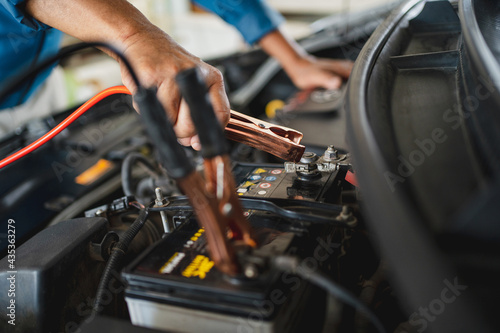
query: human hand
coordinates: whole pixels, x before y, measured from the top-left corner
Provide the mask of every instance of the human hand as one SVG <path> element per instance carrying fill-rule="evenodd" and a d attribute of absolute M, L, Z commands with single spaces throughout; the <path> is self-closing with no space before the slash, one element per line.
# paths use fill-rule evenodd
<path fill-rule="evenodd" d="M 294 84 L 301 89 L 308 89 L 320 87 L 328 89 L 339 89 L 343 80 L 348 78 L 353 66 L 353 62 L 349 60 L 338 60 L 322 58 L 317 58 L 307 53 L 304 49 L 279 28 L 262 37 L 259 44 L 268 54 L 277 59 Z"/>
<path fill-rule="evenodd" d="M 200 149 L 199 139 L 195 135 L 195 129 L 190 116 L 187 105 L 183 102 L 175 81 L 175 76 L 182 70 L 198 66 L 208 86 L 210 98 L 217 116 L 224 127 L 229 120 L 229 103 L 225 93 L 222 75 L 218 70 L 210 66 L 188 52 L 179 45 L 164 32 L 147 20 L 145 16 L 126 0 L 75 0 L 69 1 L 47 0 L 28 0 L 26 4 L 26 11 L 39 21 L 84 41 L 94 41 L 98 40 L 125 46 L 124 54 L 129 60 L 137 74 L 140 81 L 145 87 L 156 87 L 158 97 L 165 109 L 173 125 L 177 136 L 182 144 L 192 146 L 196 149 Z M 137 88 L 133 82 L 126 68 L 114 54 L 103 49 L 120 63 L 122 80 L 126 87 L 134 94 Z"/>
<path fill-rule="evenodd" d="M 169 36 L 155 27 L 151 27 L 145 31 L 131 36 L 124 41 L 125 47 L 125 54 L 136 71 L 140 81 L 145 87 L 157 87 L 157 96 L 165 109 L 180 143 L 186 146 L 191 146 L 196 150 L 202 149 L 186 103 L 182 98 L 175 81 L 175 76 L 183 70 L 197 66 L 206 82 L 213 107 L 217 117 L 224 127 L 228 123 L 230 109 L 228 99 L 225 92 L 222 74 L 215 68 L 207 64 L 187 51 L 179 45 Z M 122 79 L 125 86 L 134 94 L 136 89 L 129 73 L 120 62 Z"/>
<path fill-rule="evenodd" d="M 308 89 L 320 87 L 333 90 L 341 87 L 343 80 L 348 78 L 352 70 L 353 62 L 349 60 L 343 60 L 319 58 L 309 55 L 305 56 L 300 58 L 284 67 L 286 72 L 297 87 L 301 89 Z"/>

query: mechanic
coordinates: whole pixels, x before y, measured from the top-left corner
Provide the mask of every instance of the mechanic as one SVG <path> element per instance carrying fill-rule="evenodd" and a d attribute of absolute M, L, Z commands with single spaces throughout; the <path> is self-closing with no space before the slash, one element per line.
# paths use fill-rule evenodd
<path fill-rule="evenodd" d="M 0 0 L 0 73 L 4 84 L 8 84 L 7 78 L 32 65 L 38 60 L 56 52 L 63 32 L 84 41 L 102 41 L 122 45 L 124 53 L 138 74 L 140 81 L 146 86 L 157 86 L 158 97 L 168 113 L 181 144 L 200 149 L 200 145 L 192 124 L 188 110 L 181 98 L 174 79 L 178 71 L 199 65 L 209 87 L 209 94 L 219 119 L 225 126 L 229 117 L 229 104 L 224 87 L 223 79 L 219 71 L 185 50 L 164 32 L 150 22 L 127 0 L 74 0 L 70 1 L 50 0 Z M 270 55 L 276 58 L 298 88 L 323 87 L 332 90 L 340 86 L 343 78 L 347 78 L 353 65 L 348 61 L 316 58 L 308 54 L 294 41 L 286 36 L 278 27 L 284 19 L 261 0 L 194 0 L 198 5 L 217 14 L 223 19 L 237 28 L 249 44 L 257 43 Z M 35 105 L 25 106 L 34 93 L 42 95 L 39 90 L 48 89 L 49 84 L 41 84 L 51 75 L 49 70 L 39 75 L 0 104 L 0 115 L 5 114 L 10 127 L 19 126 L 23 116 L 14 116 L 14 112 L 24 107 L 25 121 L 33 116 L 32 112 L 43 107 L 38 99 Z M 133 94 L 136 88 L 127 70 L 121 65 L 122 82 Z M 50 104 L 54 97 L 45 98 L 45 104 Z M 58 96 L 56 88 L 51 96 Z M 108 54 L 121 63 L 114 54 Z"/>

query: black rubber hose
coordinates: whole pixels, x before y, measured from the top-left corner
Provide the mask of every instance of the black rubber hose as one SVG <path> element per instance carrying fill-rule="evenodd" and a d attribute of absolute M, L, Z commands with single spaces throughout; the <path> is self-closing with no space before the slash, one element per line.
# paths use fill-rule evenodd
<path fill-rule="evenodd" d="M 378 289 L 379 285 L 384 281 L 386 274 L 386 270 L 387 268 L 384 262 L 381 262 L 378 267 L 374 274 L 367 280 L 363 283 L 362 289 L 359 295 L 359 299 L 368 307 L 372 304 Z M 368 332 L 367 328 L 369 323 L 364 315 L 358 310 L 355 315 L 355 322 L 354 331 L 357 333 Z"/>
<path fill-rule="evenodd" d="M 350 292 L 346 289 L 336 283 L 323 273 L 317 270 L 313 270 L 302 266 L 298 258 L 291 256 L 278 256 L 272 259 L 274 266 L 283 271 L 292 273 L 328 291 L 329 293 L 343 302 L 351 306 L 362 313 L 368 318 L 379 333 L 384 333 L 386 332 L 382 324 L 376 315 L 363 303 Z"/>
<path fill-rule="evenodd" d="M 105 268 L 98 286 L 92 312 L 91 319 L 100 312 L 103 299 L 105 293 L 113 275 L 113 272 L 120 268 L 120 262 L 122 258 L 126 253 L 132 241 L 144 225 L 146 221 L 149 212 L 147 208 L 140 210 L 139 215 L 125 233 L 120 237 L 120 241 L 113 247 L 110 257 L 107 262 Z"/>
<path fill-rule="evenodd" d="M 154 167 L 144 156 L 139 153 L 135 152 L 130 152 L 123 161 L 121 171 L 122 187 L 123 191 L 126 196 L 135 196 L 135 192 L 133 189 L 132 178 L 132 174 L 133 166 L 136 162 L 140 162 L 150 170 L 155 173 L 157 173 L 157 171 Z"/>

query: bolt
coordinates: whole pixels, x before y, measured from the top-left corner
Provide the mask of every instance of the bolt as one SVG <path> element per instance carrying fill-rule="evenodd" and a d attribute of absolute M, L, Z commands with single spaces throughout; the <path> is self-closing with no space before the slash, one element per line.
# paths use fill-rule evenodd
<path fill-rule="evenodd" d="M 256 278 L 258 275 L 258 271 L 257 267 L 253 264 L 248 264 L 245 266 L 244 273 L 244 274 L 247 278 L 252 279 Z"/>
<path fill-rule="evenodd" d="M 226 203 L 222 208 L 222 211 L 223 215 L 228 216 L 230 216 L 232 212 L 233 207 L 232 206 L 230 203 Z"/>
<path fill-rule="evenodd" d="M 346 205 L 345 204 L 342 208 L 341 215 L 343 217 L 347 217 L 351 215 L 350 208 Z"/>
<path fill-rule="evenodd" d="M 165 211 L 160 211 L 160 214 L 165 234 L 166 233 L 170 233 L 175 227 L 170 225 Z M 160 187 L 156 187 L 155 190 L 156 199 L 155 200 L 155 207 L 159 207 L 163 206 L 164 198 Z"/>
<path fill-rule="evenodd" d="M 329 145 L 327 149 L 328 150 L 325 150 L 323 158 L 328 161 L 336 159 L 338 159 L 338 150 L 335 149 L 333 145 Z"/>
<path fill-rule="evenodd" d="M 349 206 L 345 205 L 343 205 L 341 213 L 338 215 L 337 220 L 345 222 L 348 226 L 353 227 L 355 227 L 357 224 L 357 218 L 353 215 L 351 210 Z"/>
<path fill-rule="evenodd" d="M 265 127 L 266 126 L 262 123 L 259 123 L 258 125 L 259 127 L 264 129 Z"/>
<path fill-rule="evenodd" d="M 163 204 L 163 197 L 162 192 L 160 187 L 156 187 L 155 190 L 156 199 L 155 202 L 156 205 L 159 206 Z"/>

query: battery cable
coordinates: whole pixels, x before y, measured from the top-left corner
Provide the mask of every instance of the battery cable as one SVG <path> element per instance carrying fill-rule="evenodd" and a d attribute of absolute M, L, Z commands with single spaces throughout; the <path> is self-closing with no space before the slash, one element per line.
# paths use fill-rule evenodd
<path fill-rule="evenodd" d="M 8 156 L 0 161 L 0 169 L 27 155 L 40 147 L 49 141 L 61 132 L 82 115 L 97 103 L 107 97 L 116 94 L 126 94 L 131 95 L 130 91 L 124 86 L 114 86 L 106 89 L 100 92 L 86 102 L 51 130 L 35 141 L 22 149 Z"/>
<path fill-rule="evenodd" d="M 85 42 L 65 47 L 55 54 L 47 57 L 34 66 L 29 68 L 11 80 L 10 84 L 0 91 L 0 103 L 10 94 L 20 87 L 22 87 L 22 83 L 31 78 L 35 75 L 48 68 L 54 63 L 78 51 L 91 47 L 103 48 L 108 50 L 119 58 L 128 71 L 135 86 L 139 89 L 143 88 L 135 72 L 130 63 L 121 50 L 113 45 L 106 42 Z M 119 93 L 127 94 L 131 94 L 129 90 L 124 86 L 117 86 L 105 90 L 90 99 L 54 128 L 39 139 L 22 149 L 8 156 L 0 161 L 0 169 L 10 164 L 35 150 L 53 138 L 99 101 L 108 96 Z"/>

